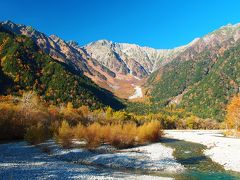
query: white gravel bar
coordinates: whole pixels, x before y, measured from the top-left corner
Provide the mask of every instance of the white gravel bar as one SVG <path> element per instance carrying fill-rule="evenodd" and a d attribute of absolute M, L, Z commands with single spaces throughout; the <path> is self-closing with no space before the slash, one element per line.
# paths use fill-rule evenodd
<path fill-rule="evenodd" d="M 214 161 L 222 165 L 223 165 L 226 170 L 230 170 L 240 172 L 240 139 L 227 137 L 224 137 L 222 131 L 220 130 L 165 130 L 165 136 L 171 138 L 188 141 L 202 144 L 206 146 L 207 146 L 207 148 L 204 153 L 204 154 L 208 156 Z"/>

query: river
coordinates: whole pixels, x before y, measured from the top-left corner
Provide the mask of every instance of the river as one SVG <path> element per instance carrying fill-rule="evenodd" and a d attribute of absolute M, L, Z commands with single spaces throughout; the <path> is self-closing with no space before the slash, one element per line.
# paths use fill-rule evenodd
<path fill-rule="evenodd" d="M 174 155 L 178 162 L 179 162 L 185 166 L 187 170 L 183 173 L 174 175 L 175 180 L 176 179 L 214 179 L 225 179 L 240 179 L 240 173 L 229 171 L 224 170 L 224 168 L 220 165 L 214 162 L 208 157 L 203 154 L 203 152 L 206 148 L 206 146 L 200 144 L 179 140 L 167 138 L 163 138 L 161 142 L 165 144 L 167 146 L 175 149 L 174 154 Z"/>
<path fill-rule="evenodd" d="M 106 178 L 115 179 L 154 179 L 171 178 L 179 180 L 192 179 L 231 179 L 240 179 L 240 173 L 224 170 L 224 167 L 212 161 L 209 157 L 205 156 L 203 152 L 206 148 L 206 146 L 200 144 L 169 138 L 162 138 L 161 143 L 166 146 L 174 149 L 173 154 L 177 161 L 183 165 L 187 169 L 184 171 L 172 173 L 167 173 L 160 171 L 154 172 L 138 169 L 135 170 L 130 168 L 125 169 L 117 168 L 111 168 L 103 166 L 94 166 L 96 165 L 78 163 L 70 159 L 68 160 L 49 155 L 36 147 L 27 145 L 26 142 L 13 142 L 6 144 L 0 144 L 0 179 L 33 179 L 54 177 L 60 179 L 72 178 L 75 179 L 81 178 L 88 179 L 102 179 Z"/>

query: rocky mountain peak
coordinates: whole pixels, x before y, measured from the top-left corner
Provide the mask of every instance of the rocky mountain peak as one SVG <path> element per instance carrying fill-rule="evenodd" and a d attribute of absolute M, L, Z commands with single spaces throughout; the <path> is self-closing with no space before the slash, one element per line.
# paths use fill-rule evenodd
<path fill-rule="evenodd" d="M 80 46 L 78 43 L 78 42 L 71 40 L 66 42 L 71 46 L 75 48 L 79 48 Z"/>
<path fill-rule="evenodd" d="M 91 45 L 95 45 L 106 46 L 110 46 L 114 43 L 113 42 L 109 40 L 103 39 L 104 40 L 100 40 L 90 43 Z"/>
<path fill-rule="evenodd" d="M 60 41 L 60 39 L 57 35 L 53 34 L 49 36 L 54 42 L 56 42 Z"/>
<path fill-rule="evenodd" d="M 16 24 L 9 20 L 5 21 L 0 24 L 6 29 L 11 31 L 15 33 L 20 33 L 21 27 L 25 26 L 24 25 Z"/>

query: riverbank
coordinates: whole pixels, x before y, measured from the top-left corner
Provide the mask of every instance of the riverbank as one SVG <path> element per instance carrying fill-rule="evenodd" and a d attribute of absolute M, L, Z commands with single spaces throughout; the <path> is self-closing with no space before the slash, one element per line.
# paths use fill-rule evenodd
<path fill-rule="evenodd" d="M 43 145 L 37 147 L 28 145 L 25 141 L 17 142 L 4 144 L 0 144 L 0 179 L 52 179 L 120 179 L 173 179 L 170 177 L 151 175 L 148 173 L 138 173 L 133 170 L 143 170 L 143 172 L 154 171 L 172 172 L 174 173 L 183 171 L 183 166 L 176 162 L 172 154 L 173 150 L 158 143 L 153 144 L 130 149 L 125 149 L 115 153 L 108 153 L 104 152 L 103 154 L 81 149 L 75 149 L 67 150 L 59 148 L 59 146 L 52 141 L 49 141 Z M 46 147 L 50 148 L 52 149 L 47 149 Z"/>
<path fill-rule="evenodd" d="M 184 171 L 184 167 L 179 163 L 176 160 L 173 155 L 173 149 L 165 146 L 160 143 L 155 143 L 143 146 L 133 148 L 118 150 L 113 147 L 109 145 L 103 145 L 93 150 L 89 150 L 81 148 L 63 149 L 59 146 L 53 141 L 49 141 L 40 145 L 42 148 L 46 149 L 48 148 L 51 155 L 62 160 L 74 162 L 77 162 L 81 164 L 87 164 L 94 165 L 111 168 L 123 169 L 127 169 L 138 170 L 146 172 L 154 172 L 171 173 L 175 173 Z"/>
<path fill-rule="evenodd" d="M 204 154 L 208 156 L 214 161 L 222 165 L 223 165 L 226 170 L 230 170 L 240 172 L 240 158 L 239 154 L 240 150 L 240 139 L 225 137 L 223 136 L 222 131 L 218 130 L 165 130 L 164 133 L 165 133 L 165 137 L 170 138 L 171 138 L 198 143 L 205 145 L 207 148 L 204 152 Z"/>

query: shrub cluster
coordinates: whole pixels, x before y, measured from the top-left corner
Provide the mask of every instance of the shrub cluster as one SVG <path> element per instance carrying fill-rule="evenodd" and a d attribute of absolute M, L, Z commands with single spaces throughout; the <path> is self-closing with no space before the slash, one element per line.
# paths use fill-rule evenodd
<path fill-rule="evenodd" d="M 45 111 L 39 102 L 39 100 L 37 96 L 36 97 L 34 93 L 26 93 L 28 94 L 23 94 L 22 98 L 5 97 L 3 98 L 2 96 L 0 103 L 0 140 L 15 139 L 23 139 L 27 131 L 31 132 L 31 131 L 35 133 L 35 130 L 39 129 L 44 126 L 44 127 L 48 127 L 50 122 L 49 120 L 49 116 L 48 112 Z M 42 124 L 41 126 L 39 125 Z M 36 128 L 38 129 L 33 129 Z"/>
<path fill-rule="evenodd" d="M 157 141 L 161 138 L 162 134 L 162 129 L 160 123 L 156 121 L 147 122 L 139 126 L 134 123 L 130 123 L 118 124 L 120 123 L 102 125 L 96 122 L 88 126 L 85 126 L 80 123 L 76 126 L 72 127 L 71 128 L 67 121 L 63 121 L 59 129 L 57 136 L 58 141 L 64 146 L 62 147 L 67 147 L 71 146 L 71 142 L 73 138 L 86 142 L 88 148 L 96 147 L 102 144 L 107 143 L 112 145 L 118 148 L 125 148 Z"/>
<path fill-rule="evenodd" d="M 159 138 L 161 135 L 158 130 L 162 128 L 165 129 L 217 129 L 221 127 L 220 124 L 212 120 L 204 120 L 178 109 L 166 110 L 153 114 L 139 115 L 122 111 L 115 111 L 110 107 L 102 109 L 90 110 L 88 106 L 82 106 L 75 109 L 70 101 L 67 105 L 60 104 L 57 106 L 47 104 L 33 92 L 24 92 L 22 97 L 4 96 L 0 96 L 0 140 L 13 139 L 25 139 L 32 144 L 37 144 L 47 139 L 55 137 L 60 141 L 65 148 L 71 145 L 71 138 L 84 139 L 89 147 L 95 147 L 102 143 L 109 143 L 115 146 L 122 147 L 128 147 L 137 144 L 143 144 L 148 142 L 152 142 Z"/>
<path fill-rule="evenodd" d="M 160 122 L 162 127 L 165 129 L 217 129 L 224 128 L 224 127 L 223 123 L 220 123 L 212 119 L 202 119 L 198 117 L 191 114 L 186 114 L 183 112 L 173 113 L 172 111 L 172 114 L 168 114 L 165 112 L 160 112 L 162 113 L 151 114 L 139 116 L 136 115 L 135 117 L 137 121 L 142 123 L 145 122 L 153 120 L 156 120 Z"/>

